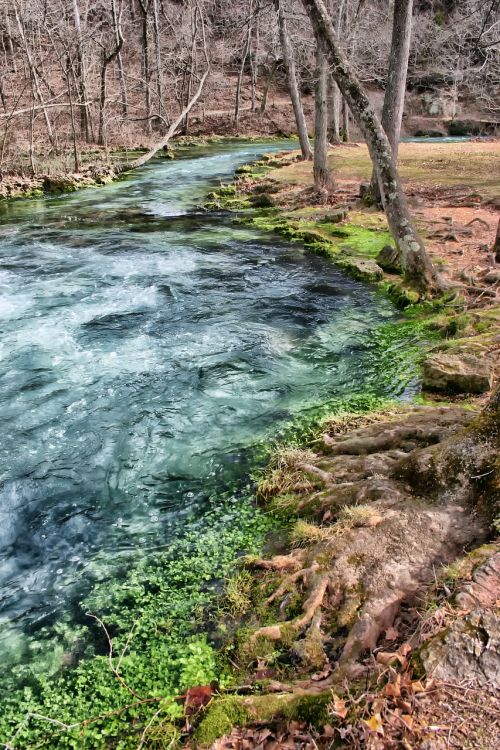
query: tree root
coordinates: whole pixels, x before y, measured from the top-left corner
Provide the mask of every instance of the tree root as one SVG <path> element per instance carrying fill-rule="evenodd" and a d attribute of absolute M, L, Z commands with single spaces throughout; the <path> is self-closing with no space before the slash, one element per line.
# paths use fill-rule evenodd
<path fill-rule="evenodd" d="M 424 408 L 411 410 L 384 421 L 373 422 L 343 434 L 327 435 L 325 454 L 299 465 L 300 470 L 318 475 L 327 484 L 324 490 L 298 497 L 294 512 L 321 518 L 321 525 L 304 531 L 301 551 L 254 563 L 256 567 L 285 574 L 266 604 L 277 602 L 300 587 L 303 593 L 302 614 L 256 629 L 251 638 L 252 644 L 262 637 L 295 649 L 296 657 L 307 659 L 307 650 L 300 636 L 321 620 L 314 634 L 315 654 L 321 656 L 321 639 L 332 642 L 338 665 L 347 674 L 360 668 L 365 653 L 374 649 L 382 632 L 391 626 L 402 602 L 410 601 L 433 579 L 436 566 L 452 562 L 466 546 L 484 540 L 488 529 L 487 521 L 468 504 L 492 482 L 490 471 L 498 451 L 495 439 L 481 437 L 476 414 L 457 407 Z M 286 613 L 287 599 L 280 608 Z M 334 533 L 337 527 L 342 527 L 342 533 Z M 468 424 L 468 430 L 457 435 Z"/>
<path fill-rule="evenodd" d="M 268 560 L 259 558 L 250 558 L 244 562 L 247 567 L 254 568 L 277 572 L 294 571 L 300 570 L 302 563 L 303 551 L 299 550 L 295 550 L 287 555 L 277 555 Z"/>
<path fill-rule="evenodd" d="M 330 472 L 327 472 L 312 464 L 308 463 L 302 463 L 298 464 L 297 468 L 307 473 L 312 474 L 318 477 L 327 485 L 332 484 L 333 478 Z"/>
<path fill-rule="evenodd" d="M 315 562 L 310 568 L 302 570 L 287 579 L 269 599 L 268 603 L 274 601 L 288 591 L 289 585 L 294 583 L 301 578 L 304 579 L 308 578 L 312 579 L 308 587 L 309 595 L 303 604 L 303 614 L 297 618 L 275 625 L 262 627 L 255 631 L 251 637 L 250 642 L 254 643 L 259 638 L 266 638 L 272 641 L 279 641 L 283 639 L 285 629 L 298 635 L 306 626 L 310 624 L 321 607 L 329 584 L 329 578 L 327 574 L 317 575 L 319 564 Z"/>
<path fill-rule="evenodd" d="M 318 563 L 314 562 L 309 568 L 303 568 L 296 572 L 286 577 L 286 578 L 274 593 L 267 599 L 267 603 L 269 604 L 285 595 L 290 590 L 292 590 L 293 586 L 297 581 L 306 579 L 311 574 L 315 573 L 319 567 Z"/>

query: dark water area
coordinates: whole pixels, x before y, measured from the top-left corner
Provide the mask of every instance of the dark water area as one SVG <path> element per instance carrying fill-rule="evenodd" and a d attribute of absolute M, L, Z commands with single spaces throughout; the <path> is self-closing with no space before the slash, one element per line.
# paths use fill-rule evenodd
<path fill-rule="evenodd" d="M 252 446 L 273 435 L 283 422 L 326 400 L 372 388 L 378 374 L 368 345 L 375 328 L 397 317 L 391 305 L 365 285 L 345 277 L 331 262 L 270 236 L 240 226 L 230 216 L 206 215 L 195 208 L 209 189 L 231 176 L 235 168 L 276 145 L 242 144 L 212 147 L 170 162 L 156 162 L 113 185 L 58 198 L 11 203 L 0 208 L 0 658 L 19 661 L 39 628 L 66 616 L 73 602 L 96 581 L 112 580 L 120 565 L 134 566 L 135 555 L 152 555 L 178 537 L 189 522 L 203 523 L 206 498 L 245 475 Z M 384 390 L 388 395 L 403 396 L 408 383 L 399 382 Z"/>

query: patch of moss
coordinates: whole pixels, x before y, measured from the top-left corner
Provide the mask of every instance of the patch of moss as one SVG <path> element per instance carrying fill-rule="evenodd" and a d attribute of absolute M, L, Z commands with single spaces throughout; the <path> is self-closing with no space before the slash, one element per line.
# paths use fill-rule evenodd
<path fill-rule="evenodd" d="M 202 746 L 209 746 L 219 738 L 226 734 L 229 734 L 234 726 L 243 726 L 250 718 L 250 714 L 242 698 L 236 697 L 225 697 L 214 700 L 208 707 L 203 718 L 196 730 L 195 735 L 196 741 Z"/>
<path fill-rule="evenodd" d="M 417 304 L 420 299 L 420 294 L 415 290 L 407 286 L 400 282 L 391 282 L 383 280 L 379 286 L 380 290 L 387 295 L 396 306 L 401 309 L 405 309 Z"/>
<path fill-rule="evenodd" d="M 263 192 L 263 193 L 260 192 L 251 196 L 249 200 L 250 204 L 255 207 L 262 208 L 267 208 L 275 206 L 272 196 L 267 193 Z"/>
<path fill-rule="evenodd" d="M 232 617 L 241 617 L 252 607 L 251 592 L 253 581 L 251 574 L 248 570 L 243 570 L 236 573 L 226 581 L 226 585 L 224 601 L 225 608 Z"/>
<path fill-rule="evenodd" d="M 309 726 L 321 728 L 329 722 L 328 709 L 332 694 L 328 693 L 295 695 L 291 694 L 255 696 L 246 700 L 238 697 L 228 697 L 217 699 L 210 704 L 194 735 L 195 739 L 200 745 L 205 747 L 211 745 L 215 740 L 228 733 L 236 726 L 241 726 L 250 721 L 260 721 L 264 722 L 280 718 L 290 721 L 303 722 Z"/>
<path fill-rule="evenodd" d="M 286 706 L 285 713 L 286 718 L 290 720 L 301 722 L 311 725 L 317 728 L 321 728 L 330 721 L 328 713 L 328 706 L 331 700 L 331 692 L 326 693 L 321 693 L 314 695 L 304 695 L 296 697 Z"/>

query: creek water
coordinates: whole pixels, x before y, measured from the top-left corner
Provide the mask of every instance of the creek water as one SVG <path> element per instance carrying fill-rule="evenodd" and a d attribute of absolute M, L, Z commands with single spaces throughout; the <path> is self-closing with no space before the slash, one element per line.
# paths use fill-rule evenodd
<path fill-rule="evenodd" d="M 330 262 L 278 239 L 238 225 L 231 216 L 205 214 L 195 208 L 209 189 L 231 175 L 236 167 L 277 145 L 241 144 L 205 148 L 171 162 L 159 161 L 110 186 L 62 197 L 5 204 L 0 210 L 0 626 L 0 653 L 11 660 L 26 658 L 26 643 L 36 637 L 37 629 L 57 621 L 96 579 L 111 578 L 124 559 L 132 567 L 136 551 L 143 556 L 178 537 L 194 518 L 202 527 L 206 497 L 245 475 L 250 447 L 276 432 L 283 422 L 330 398 L 363 391 L 377 381 L 376 364 L 370 354 L 370 337 L 377 326 L 395 318 L 394 308 L 365 285 L 347 278 Z M 386 388 L 387 395 L 401 395 L 407 384 L 398 382 Z"/>

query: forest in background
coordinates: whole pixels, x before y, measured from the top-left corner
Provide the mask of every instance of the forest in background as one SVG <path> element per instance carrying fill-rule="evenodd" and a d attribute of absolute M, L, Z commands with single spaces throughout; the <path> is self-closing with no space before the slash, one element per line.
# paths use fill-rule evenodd
<path fill-rule="evenodd" d="M 191 100 L 205 75 L 199 98 L 175 131 L 184 134 L 290 134 L 294 129 L 275 3 L 266 0 L 61 0 L 2 0 L 0 7 L 0 173 L 78 171 L 82 150 L 147 146 L 163 137 Z M 500 9 L 497 0 L 417 0 L 414 4 L 413 31 L 408 73 L 406 115 L 412 118 L 408 132 L 451 121 L 467 119 L 466 131 L 479 132 L 500 119 L 498 88 L 500 80 Z M 391 40 L 393 5 L 385 0 L 342 0 L 328 5 L 345 56 L 379 109 L 386 81 Z M 291 0 L 283 6 L 296 76 L 310 130 L 316 72 L 314 36 L 301 1 Z M 349 115 L 330 75 L 328 85 L 330 139 L 349 136 Z"/>

